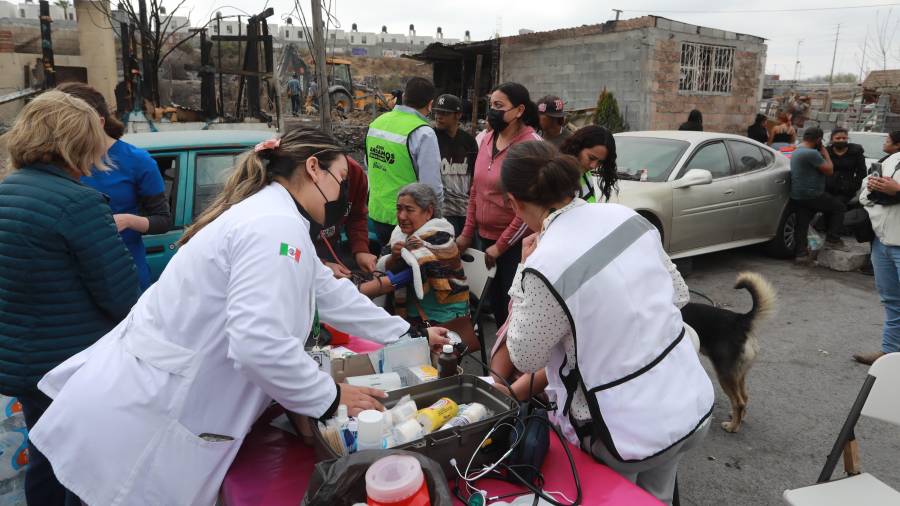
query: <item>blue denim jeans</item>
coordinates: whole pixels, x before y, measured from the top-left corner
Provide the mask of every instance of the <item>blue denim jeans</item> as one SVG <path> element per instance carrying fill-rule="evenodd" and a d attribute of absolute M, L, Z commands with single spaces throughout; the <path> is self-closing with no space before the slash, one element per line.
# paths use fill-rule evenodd
<path fill-rule="evenodd" d="M 886 353 L 900 352 L 900 247 L 884 245 L 876 238 L 872 243 L 872 251 L 871 258 L 877 287 L 883 304 L 885 308 L 885 319 L 883 329 L 883 336 L 882 351 Z"/>

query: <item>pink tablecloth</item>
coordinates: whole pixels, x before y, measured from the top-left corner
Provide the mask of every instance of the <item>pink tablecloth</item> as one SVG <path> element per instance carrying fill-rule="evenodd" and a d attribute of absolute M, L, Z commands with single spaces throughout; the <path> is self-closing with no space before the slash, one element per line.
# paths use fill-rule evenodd
<path fill-rule="evenodd" d="M 304 496 L 315 462 L 313 450 L 303 444 L 301 439 L 270 426 L 269 422 L 283 412 L 281 407 L 274 406 L 266 411 L 245 439 L 242 447 L 225 478 L 222 487 L 222 498 L 225 506 L 297 506 Z M 657 506 L 661 503 L 607 467 L 598 463 L 579 449 L 570 445 L 580 479 L 583 493 L 582 505 L 597 505 Z M 566 455 L 558 440 L 553 436 L 550 448 L 542 469 L 548 490 L 560 491 L 574 500 L 575 489 Z M 492 480 L 484 480 L 478 484 L 492 495 L 500 495 L 518 490 L 514 485 Z M 355 339 L 347 347 L 358 352 L 374 351 L 379 345 Z"/>

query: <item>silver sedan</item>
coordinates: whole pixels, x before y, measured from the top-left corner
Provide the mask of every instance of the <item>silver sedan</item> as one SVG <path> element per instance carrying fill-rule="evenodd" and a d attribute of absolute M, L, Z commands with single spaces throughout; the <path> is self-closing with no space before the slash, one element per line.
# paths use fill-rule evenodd
<path fill-rule="evenodd" d="M 755 244 L 766 244 L 771 254 L 781 257 L 792 257 L 795 250 L 796 215 L 790 206 L 789 191 L 790 177 L 789 160 L 779 152 L 748 138 L 730 134 L 680 131 L 649 131 L 615 134 L 619 180 L 619 191 L 610 199 L 636 210 L 654 224 L 660 231 L 664 245 L 671 257 L 676 259 Z"/>

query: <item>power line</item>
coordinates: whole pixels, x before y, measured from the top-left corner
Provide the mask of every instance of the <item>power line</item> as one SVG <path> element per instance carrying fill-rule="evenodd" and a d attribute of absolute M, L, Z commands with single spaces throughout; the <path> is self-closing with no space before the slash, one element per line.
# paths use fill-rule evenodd
<path fill-rule="evenodd" d="M 859 9 L 880 8 L 885 7 L 900 6 L 900 3 L 888 3 L 886 4 L 873 4 L 853 6 L 829 7 L 807 8 L 766 9 L 757 9 L 723 10 L 718 11 L 706 10 L 657 10 L 653 9 L 635 10 L 623 10 L 623 12 L 635 12 L 642 13 L 649 12 L 661 14 L 726 14 L 749 13 L 779 13 L 802 12 L 812 12 Z"/>

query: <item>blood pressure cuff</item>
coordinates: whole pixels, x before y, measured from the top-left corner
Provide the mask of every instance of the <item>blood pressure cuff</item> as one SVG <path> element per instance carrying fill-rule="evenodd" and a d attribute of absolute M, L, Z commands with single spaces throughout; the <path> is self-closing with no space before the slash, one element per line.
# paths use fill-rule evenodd
<path fill-rule="evenodd" d="M 509 466 L 524 466 L 515 468 L 517 474 L 534 485 L 548 452 L 550 439 L 549 432 L 550 423 L 547 411 L 543 409 L 535 408 L 528 403 L 520 405 L 516 425 L 516 430 L 510 433 L 510 445 L 514 444 L 517 437 L 521 441 L 509 457 Z"/>

